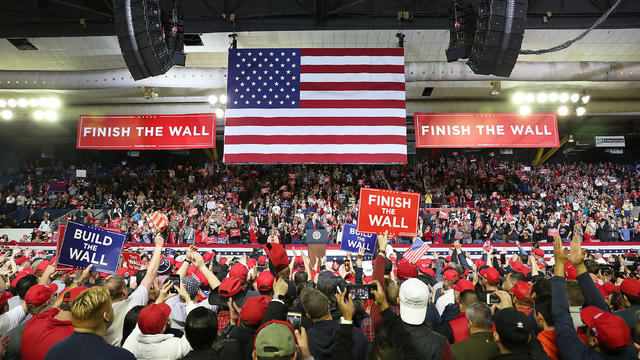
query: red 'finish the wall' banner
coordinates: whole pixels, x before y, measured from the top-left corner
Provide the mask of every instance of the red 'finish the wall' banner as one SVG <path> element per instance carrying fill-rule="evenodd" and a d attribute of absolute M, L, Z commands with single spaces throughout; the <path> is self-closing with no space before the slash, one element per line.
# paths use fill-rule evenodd
<path fill-rule="evenodd" d="M 77 149 L 134 150 L 165 150 L 210 148 L 215 147 L 216 123 L 215 114 L 179 114 L 175 115 L 81 115 L 79 119 L 77 138 Z"/>
<path fill-rule="evenodd" d="M 555 113 L 541 113 L 528 115 L 496 113 L 414 113 L 416 147 L 427 148 L 476 148 L 487 147 L 528 148 L 535 147 L 548 148 L 559 147 L 557 120 Z"/>

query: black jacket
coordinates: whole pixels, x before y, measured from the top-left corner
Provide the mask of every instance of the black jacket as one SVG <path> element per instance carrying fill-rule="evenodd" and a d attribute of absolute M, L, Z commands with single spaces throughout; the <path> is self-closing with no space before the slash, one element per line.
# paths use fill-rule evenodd
<path fill-rule="evenodd" d="M 403 322 L 403 328 L 410 336 L 417 351 L 420 355 L 420 358 L 424 360 L 438 360 L 442 359 L 446 349 L 450 356 L 451 352 L 450 347 L 445 337 L 435 332 L 425 325 L 411 325 Z"/>
<path fill-rule="evenodd" d="M 189 352 L 186 356 L 180 359 L 181 360 L 214 360 L 221 359 L 219 356 L 218 352 L 213 349 L 202 349 L 200 350 L 193 350 Z"/>
<path fill-rule="evenodd" d="M 333 354 L 339 327 L 340 327 L 339 321 L 335 320 L 326 320 L 315 323 L 307 332 L 310 351 L 315 360 L 330 360 Z M 363 332 L 357 328 L 351 328 L 351 334 L 353 345 L 351 353 L 354 360 L 364 360 L 365 358 L 368 342 Z"/>

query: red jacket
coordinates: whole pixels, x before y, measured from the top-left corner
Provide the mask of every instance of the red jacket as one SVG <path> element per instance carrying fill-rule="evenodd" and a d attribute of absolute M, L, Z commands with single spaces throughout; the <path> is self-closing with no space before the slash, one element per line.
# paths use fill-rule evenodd
<path fill-rule="evenodd" d="M 466 313 L 463 312 L 454 318 L 453 320 L 449 321 L 449 325 L 450 325 L 453 333 L 454 339 L 454 343 L 466 340 L 470 335 L 467 325 Z"/>

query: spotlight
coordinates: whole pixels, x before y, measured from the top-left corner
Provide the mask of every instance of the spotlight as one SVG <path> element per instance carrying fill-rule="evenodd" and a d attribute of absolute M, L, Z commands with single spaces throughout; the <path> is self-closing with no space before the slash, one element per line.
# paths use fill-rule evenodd
<path fill-rule="evenodd" d="M 535 95 L 532 93 L 527 93 L 525 96 L 525 102 L 529 103 L 533 103 L 535 100 Z"/>
<path fill-rule="evenodd" d="M 38 99 L 32 98 L 33 99 L 29 99 L 29 106 L 32 107 L 37 107 L 39 105 L 39 101 Z"/>
<path fill-rule="evenodd" d="M 48 98 L 41 98 L 39 101 L 40 106 L 43 107 L 49 107 L 50 101 Z"/>
<path fill-rule="evenodd" d="M 3 119 L 8 120 L 9 120 L 13 117 L 13 113 L 9 110 L 3 110 L 1 114 Z"/>
<path fill-rule="evenodd" d="M 9 107 L 16 107 L 17 103 L 18 102 L 14 99 L 9 99 L 7 102 Z"/>
<path fill-rule="evenodd" d="M 559 97 L 557 93 L 550 93 L 548 97 L 548 100 L 551 102 L 556 102 L 558 101 L 558 97 Z"/>
<path fill-rule="evenodd" d="M 572 133 L 569 137 L 568 142 L 572 143 L 575 142 L 573 134 Z"/>
<path fill-rule="evenodd" d="M 28 105 L 28 101 L 26 99 L 22 98 L 21 98 L 19 99 L 18 99 L 17 103 L 19 107 L 26 107 Z"/>
<path fill-rule="evenodd" d="M 537 102 L 540 103 L 546 103 L 548 98 L 547 94 L 543 92 L 537 94 Z"/>
<path fill-rule="evenodd" d="M 519 93 L 514 94 L 512 100 L 515 104 L 519 104 L 523 103 L 524 99 L 524 94 L 519 92 Z"/>
<path fill-rule="evenodd" d="M 525 116 L 530 114 L 531 112 L 531 107 L 527 105 L 524 105 L 520 107 L 519 111 L 521 115 Z"/>
<path fill-rule="evenodd" d="M 398 40 L 397 47 L 400 48 L 404 48 L 404 42 L 405 36 L 404 34 L 399 32 L 398 34 L 397 32 L 395 36 L 399 39 Z"/>
<path fill-rule="evenodd" d="M 576 109 L 576 114 L 577 116 L 581 116 L 585 115 L 586 111 L 587 110 L 583 107 L 579 107 L 577 108 Z"/>
<path fill-rule="evenodd" d="M 57 120 L 57 114 L 55 111 L 51 110 L 46 110 L 44 114 L 45 118 L 50 121 L 54 121 Z"/>
<path fill-rule="evenodd" d="M 36 110 L 33 115 L 34 119 L 39 121 L 43 119 L 45 115 L 43 111 L 41 110 Z"/>
<path fill-rule="evenodd" d="M 216 104 L 218 100 L 217 96 L 215 95 L 210 95 L 208 98 L 208 102 L 211 104 Z"/>
<path fill-rule="evenodd" d="M 590 95 L 583 95 L 581 99 L 583 104 L 587 104 L 588 103 L 590 99 Z"/>
<path fill-rule="evenodd" d="M 217 118 L 221 118 L 224 117 L 224 110 L 220 108 L 219 108 L 215 110 L 215 113 Z"/>
<path fill-rule="evenodd" d="M 561 93 L 559 96 L 559 101 L 562 103 L 566 103 L 569 99 L 569 94 L 565 93 Z"/>
<path fill-rule="evenodd" d="M 557 111 L 557 114 L 561 116 L 565 116 L 568 115 L 569 111 L 569 110 L 567 106 L 560 106 Z"/>
<path fill-rule="evenodd" d="M 0 108 L 3 108 L 7 106 L 7 104 L 6 100 L 2 99 L 0 99 Z"/>
<path fill-rule="evenodd" d="M 570 98 L 571 102 L 575 103 L 579 101 L 580 97 L 581 96 L 577 93 L 572 93 L 574 94 L 571 94 Z"/>
<path fill-rule="evenodd" d="M 219 102 L 222 104 L 226 104 L 227 102 L 227 96 L 223 94 L 219 96 Z"/>
<path fill-rule="evenodd" d="M 48 102 L 49 107 L 54 108 L 58 108 L 61 104 L 60 100 L 57 98 L 50 98 Z M 157 95 L 156 96 L 157 98 Z"/>

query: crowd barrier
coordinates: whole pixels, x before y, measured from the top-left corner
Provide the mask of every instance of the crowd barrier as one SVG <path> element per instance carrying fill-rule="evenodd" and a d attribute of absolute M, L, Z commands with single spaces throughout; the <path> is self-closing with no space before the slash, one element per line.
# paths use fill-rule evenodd
<path fill-rule="evenodd" d="M 610 242 L 606 243 L 583 243 L 583 246 L 593 252 L 599 252 L 606 256 L 620 254 L 624 254 L 630 251 L 635 251 L 640 250 L 640 242 Z M 236 245 L 216 244 L 208 245 L 202 244 L 197 247 L 202 251 L 215 250 L 224 256 L 237 256 L 251 253 L 253 249 L 261 247 L 260 245 Z M 20 243 L 16 244 L 4 243 L 0 243 L 0 246 L 13 246 L 28 247 L 38 251 L 52 251 L 56 250 L 56 243 Z M 481 257 L 483 252 L 482 244 L 463 244 L 462 249 L 470 254 L 471 258 Z M 344 250 L 340 250 L 340 245 L 336 244 L 328 244 L 326 254 L 329 259 L 344 257 L 346 253 Z M 439 255 L 446 256 L 449 249 L 454 247 L 451 245 L 434 244 L 426 254 L 438 253 Z M 499 244 L 493 244 L 493 248 L 499 253 L 504 247 L 508 254 L 513 254 L 518 252 L 517 245 L 511 243 Z M 540 243 L 540 248 L 544 250 L 547 258 L 553 255 L 553 243 Z M 285 247 L 289 256 L 293 255 L 295 250 L 306 250 L 306 245 L 286 245 Z M 127 243 L 124 247 L 136 249 L 140 247 L 150 250 L 155 246 L 151 244 Z M 165 248 L 184 251 L 189 245 L 183 244 L 179 245 L 173 244 L 167 244 Z M 399 245 L 391 244 L 394 250 L 401 252 L 406 251 L 410 245 Z M 522 248 L 528 251 L 531 249 L 531 244 L 521 244 Z M 569 243 L 565 243 L 565 247 L 569 248 Z"/>

